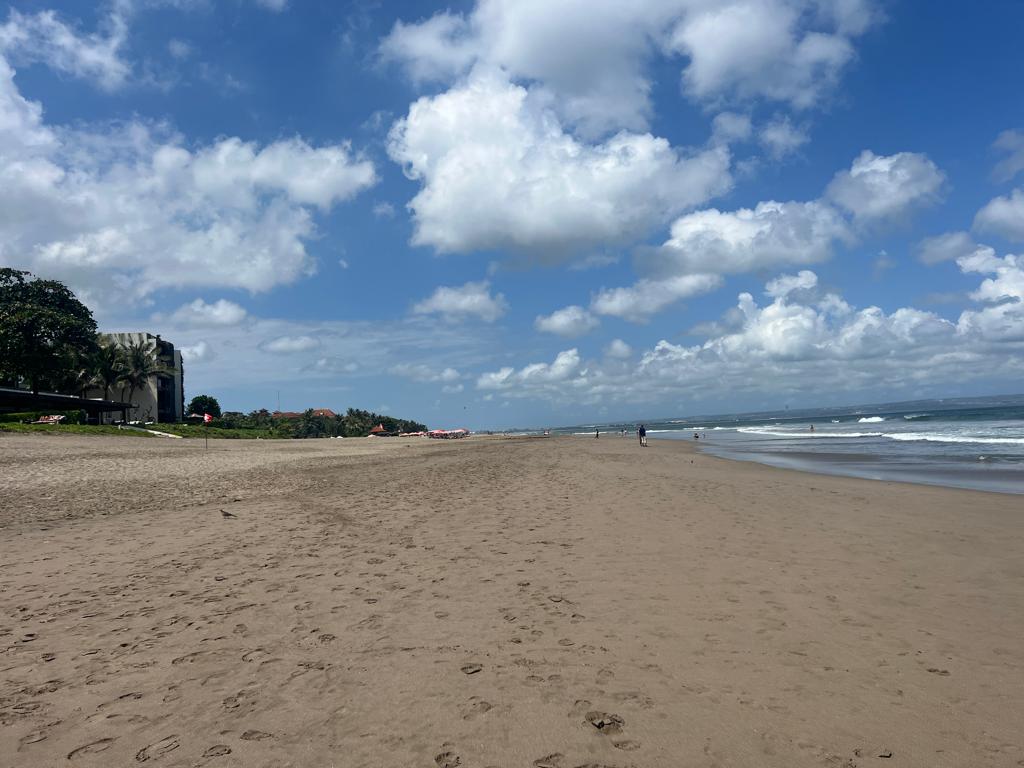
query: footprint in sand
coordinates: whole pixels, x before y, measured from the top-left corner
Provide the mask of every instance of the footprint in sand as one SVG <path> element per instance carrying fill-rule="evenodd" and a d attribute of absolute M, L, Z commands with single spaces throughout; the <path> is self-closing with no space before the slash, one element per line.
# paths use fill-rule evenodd
<path fill-rule="evenodd" d="M 461 765 L 461 757 L 455 753 L 450 751 L 446 751 L 435 756 L 434 760 L 438 768 L 457 768 L 457 766 Z"/>
<path fill-rule="evenodd" d="M 216 757 L 231 754 L 232 750 L 229 746 L 221 744 L 212 746 L 205 750 L 202 756 L 206 758 Z"/>
<path fill-rule="evenodd" d="M 552 753 L 552 754 L 539 758 L 533 761 L 533 765 L 536 768 L 560 768 L 561 764 L 565 756 L 561 753 Z"/>
<path fill-rule="evenodd" d="M 478 716 L 486 713 L 492 709 L 492 705 L 488 702 L 483 700 L 475 696 L 469 699 L 470 703 L 468 710 L 463 716 L 463 720 L 470 720 Z"/>
<path fill-rule="evenodd" d="M 22 737 L 19 741 L 19 749 L 20 749 L 30 744 L 37 743 L 46 739 L 48 735 L 44 730 L 39 730 L 30 733 Z"/>
<path fill-rule="evenodd" d="M 585 721 L 602 733 L 609 734 L 619 733 L 625 724 L 624 719 L 620 716 L 616 714 L 607 713 L 596 711 L 589 711 L 585 717 Z"/>
<path fill-rule="evenodd" d="M 259 741 L 273 738 L 272 734 L 256 730 L 247 730 L 241 734 L 241 739 L 249 741 Z"/>
<path fill-rule="evenodd" d="M 151 759 L 157 759 L 179 748 L 180 744 L 177 735 L 171 735 L 141 749 L 137 752 L 135 758 L 137 762 L 145 762 Z"/>
<path fill-rule="evenodd" d="M 72 760 L 82 755 L 97 753 L 107 750 L 117 737 L 106 737 L 77 748 L 68 753 L 67 759 Z"/>
<path fill-rule="evenodd" d="M 936 668 L 929 668 L 926 670 L 930 673 L 936 674 L 942 676 L 948 676 L 951 674 L 948 670 Z"/>
<path fill-rule="evenodd" d="M 474 663 L 470 663 L 464 665 L 460 667 L 460 670 L 467 675 L 472 675 L 480 672 L 483 668 L 482 664 Z"/>
<path fill-rule="evenodd" d="M 634 751 L 639 749 L 640 745 L 638 742 L 631 740 L 619 740 L 612 742 L 613 746 L 618 749 L 625 751 Z"/>

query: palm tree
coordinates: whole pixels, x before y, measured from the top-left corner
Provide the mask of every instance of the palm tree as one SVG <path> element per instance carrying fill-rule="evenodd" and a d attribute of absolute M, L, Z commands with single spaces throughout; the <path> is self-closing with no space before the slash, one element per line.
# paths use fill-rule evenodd
<path fill-rule="evenodd" d="M 113 343 L 99 344 L 92 358 L 92 366 L 95 383 L 103 388 L 103 399 L 108 400 L 110 388 L 116 385 L 120 380 L 125 367 L 124 352 L 121 347 Z"/>
<path fill-rule="evenodd" d="M 147 340 L 136 341 L 132 339 L 123 349 L 123 366 L 119 378 L 120 383 L 128 386 L 129 390 L 128 403 L 132 402 L 136 390 L 145 386 L 150 378 L 165 373 L 165 369 L 158 359 L 155 344 Z"/>

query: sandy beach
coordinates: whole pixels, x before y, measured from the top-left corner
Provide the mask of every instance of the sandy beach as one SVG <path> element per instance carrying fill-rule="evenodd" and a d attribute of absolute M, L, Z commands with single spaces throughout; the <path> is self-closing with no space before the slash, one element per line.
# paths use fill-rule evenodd
<path fill-rule="evenodd" d="M 0 766 L 533 766 L 551 768 L 586 766 L 1024 766 L 1024 512 L 1018 496 L 812 475 L 702 456 L 686 443 L 651 440 L 649 449 L 615 436 L 549 439 L 228 441 L 173 440 L 4 435 L 0 437 Z"/>

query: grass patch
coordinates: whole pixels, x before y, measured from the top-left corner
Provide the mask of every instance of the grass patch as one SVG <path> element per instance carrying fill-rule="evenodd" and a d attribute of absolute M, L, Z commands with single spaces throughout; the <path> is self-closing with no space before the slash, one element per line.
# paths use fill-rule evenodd
<path fill-rule="evenodd" d="M 186 424 L 165 424 L 161 423 L 145 426 L 145 428 L 191 438 L 232 439 L 284 439 L 288 437 L 269 428 L 248 428 L 244 429 Z"/>
<path fill-rule="evenodd" d="M 143 437 L 150 438 L 155 436 L 148 433 L 125 429 L 119 429 L 115 426 L 107 425 L 98 426 L 94 425 L 61 424 L 53 425 L 44 425 L 9 423 L 0 423 L 0 432 L 17 433 L 77 434 L 90 435 L 114 435 L 124 437 Z"/>

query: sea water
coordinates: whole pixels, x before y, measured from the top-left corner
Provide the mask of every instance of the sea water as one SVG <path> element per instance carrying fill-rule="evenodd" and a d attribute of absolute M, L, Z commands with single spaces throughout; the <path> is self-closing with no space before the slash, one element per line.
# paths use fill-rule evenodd
<path fill-rule="evenodd" d="M 703 451 L 727 458 L 747 460 L 796 469 L 885 480 L 898 480 L 1024 494 L 1024 396 L 1003 397 L 921 401 L 880 405 L 651 420 L 644 422 L 650 437 L 692 440 L 695 432 L 701 436 L 697 443 Z M 625 427 L 635 438 L 635 424 L 594 425 L 613 437 Z"/>

